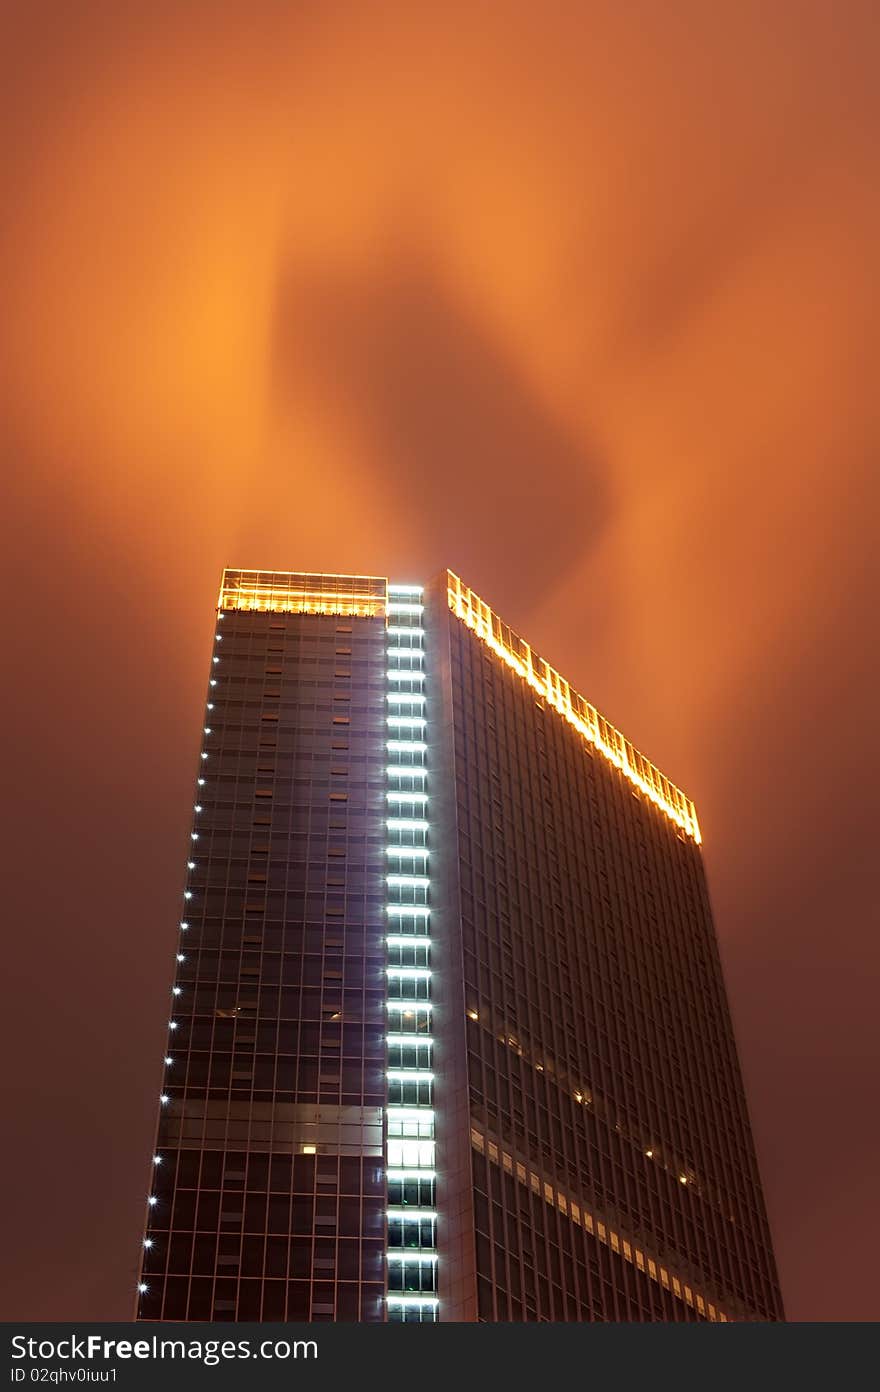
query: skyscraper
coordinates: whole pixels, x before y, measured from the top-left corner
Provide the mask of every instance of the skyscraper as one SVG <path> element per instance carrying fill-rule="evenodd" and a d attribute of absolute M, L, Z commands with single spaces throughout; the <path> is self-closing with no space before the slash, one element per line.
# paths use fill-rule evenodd
<path fill-rule="evenodd" d="M 776 1320 L 784 1317 L 706 888 L 694 806 L 450 571 L 423 588 L 389 584 L 384 578 L 226 570 L 220 590 L 138 1296 L 140 1320 Z"/>

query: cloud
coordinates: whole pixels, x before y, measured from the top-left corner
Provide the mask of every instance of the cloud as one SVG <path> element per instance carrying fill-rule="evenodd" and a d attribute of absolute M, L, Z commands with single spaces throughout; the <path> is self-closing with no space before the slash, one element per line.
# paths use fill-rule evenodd
<path fill-rule="evenodd" d="M 860 869 L 874 854 L 875 650 L 878 417 L 873 369 L 878 357 L 877 4 L 767 3 L 402 4 L 160 4 L 7 6 L 2 20 L 4 217 L 0 237 L 8 650 L 14 653 L 16 738 L 6 773 L 19 801 L 9 846 L 28 883 L 71 887 L 42 913 L 24 893 L 18 910 L 39 941 L 45 1018 L 66 1022 L 33 1063 L 33 1145 L 61 1144 L 39 1110 L 41 1068 L 69 1088 L 113 1096 L 134 1193 L 148 1140 L 149 1053 L 168 977 L 157 925 L 171 920 L 193 752 L 211 605 L 222 564 L 389 572 L 412 579 L 450 563 L 696 799 L 790 1306 L 796 1318 L 875 1314 L 864 1205 L 850 1205 L 804 1257 L 803 1216 L 828 1180 L 825 1154 L 802 1142 L 817 1126 L 847 1139 L 836 1157 L 836 1185 L 862 1193 L 877 1116 L 842 1099 L 831 1066 L 813 1065 L 816 1022 L 840 1043 L 858 1096 L 871 1096 L 875 1068 L 852 1022 L 872 1014 L 873 898 Z M 17 1236 L 25 1252 L 36 1220 L 57 1258 L 43 1313 L 74 1316 L 68 1295 L 79 1261 L 61 1193 L 25 1215 Z M 101 1062 L 100 1037 L 71 1037 L 68 998 L 89 999 L 99 983 L 106 1027 L 128 1037 L 140 1070 L 123 1097 Z M 124 1261 L 107 1237 L 105 1285 L 82 1315 L 123 1318 Z M 88 1118 L 64 1126 L 69 1189 L 91 1183 Z M 851 1253 L 847 1279 L 819 1295 L 809 1269 L 836 1265 L 840 1246 Z M 140 1221 L 119 1183 L 115 1232 Z M 26 1039 L 33 1007 L 25 993 L 10 1006 Z M 120 921 L 117 901 L 135 877 L 140 900 Z M 851 970 L 829 986 L 828 966 L 844 954 Z"/>

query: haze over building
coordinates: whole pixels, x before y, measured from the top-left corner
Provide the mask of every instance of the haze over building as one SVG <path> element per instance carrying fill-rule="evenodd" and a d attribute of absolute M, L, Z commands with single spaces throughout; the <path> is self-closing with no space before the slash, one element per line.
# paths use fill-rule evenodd
<path fill-rule="evenodd" d="M 694 805 L 450 571 L 422 588 L 376 577 L 226 570 L 223 577 L 208 692 L 138 1299 L 140 1320 L 777 1320 L 784 1316 L 709 904 Z"/>

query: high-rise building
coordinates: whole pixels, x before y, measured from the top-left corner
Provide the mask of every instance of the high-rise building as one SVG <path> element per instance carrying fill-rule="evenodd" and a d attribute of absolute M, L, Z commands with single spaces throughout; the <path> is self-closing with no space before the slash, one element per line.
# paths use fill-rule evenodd
<path fill-rule="evenodd" d="M 782 1305 L 708 899 L 694 805 L 450 571 L 422 589 L 374 577 L 226 570 L 220 591 L 138 1294 L 139 1320 L 674 1321 L 781 1320 Z"/>

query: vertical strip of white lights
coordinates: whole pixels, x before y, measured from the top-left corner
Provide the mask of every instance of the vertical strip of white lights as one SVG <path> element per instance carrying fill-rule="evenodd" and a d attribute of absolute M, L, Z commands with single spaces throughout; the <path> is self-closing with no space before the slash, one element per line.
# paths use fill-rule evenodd
<path fill-rule="evenodd" d="M 387 1000 L 387 1312 L 389 1321 L 435 1322 L 438 1318 L 437 1276 L 433 1045 L 431 1015 L 431 980 L 429 886 L 429 817 L 422 589 L 417 586 L 389 585 L 387 607 L 387 812 L 386 816 Z"/>

